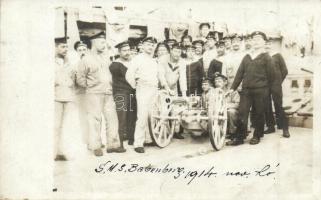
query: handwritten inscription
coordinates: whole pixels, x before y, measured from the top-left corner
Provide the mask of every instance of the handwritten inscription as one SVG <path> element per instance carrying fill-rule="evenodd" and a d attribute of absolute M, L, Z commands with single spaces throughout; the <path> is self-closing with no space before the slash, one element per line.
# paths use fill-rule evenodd
<path fill-rule="evenodd" d="M 112 172 L 123 173 L 128 173 L 151 174 L 163 174 L 163 175 L 167 174 L 171 175 L 175 179 L 186 179 L 188 185 L 192 183 L 195 179 L 202 178 L 207 178 L 228 177 L 238 177 L 242 178 L 259 177 L 268 177 L 274 175 L 276 172 L 276 168 L 279 167 L 279 162 L 275 167 L 269 164 L 250 170 L 234 170 L 236 171 L 228 170 L 218 170 L 213 166 L 207 169 L 195 170 L 187 169 L 184 167 L 179 166 L 179 167 L 170 166 L 170 163 L 162 167 L 155 167 L 150 164 L 147 166 L 143 166 L 137 163 L 132 163 L 130 164 L 113 162 L 109 160 L 109 161 L 100 164 L 94 171 L 98 174 L 104 174 Z"/>

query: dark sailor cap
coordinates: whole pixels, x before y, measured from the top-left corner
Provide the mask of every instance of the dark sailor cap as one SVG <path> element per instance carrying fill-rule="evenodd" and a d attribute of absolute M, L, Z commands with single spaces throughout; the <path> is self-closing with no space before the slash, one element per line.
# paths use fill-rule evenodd
<path fill-rule="evenodd" d="M 127 46 L 130 47 L 129 42 L 127 41 L 123 41 L 125 42 L 117 43 L 119 44 L 115 45 L 115 49 L 116 48 L 120 49 Z"/>
<path fill-rule="evenodd" d="M 69 39 L 69 37 L 56 37 L 55 39 L 55 43 L 59 44 L 60 43 L 67 43 L 67 39 Z"/>

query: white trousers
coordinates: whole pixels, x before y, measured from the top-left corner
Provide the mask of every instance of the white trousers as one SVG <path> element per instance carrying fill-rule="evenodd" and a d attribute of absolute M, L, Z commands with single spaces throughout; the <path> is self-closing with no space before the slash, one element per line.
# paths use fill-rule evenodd
<path fill-rule="evenodd" d="M 82 140 L 84 144 L 89 145 L 89 141 L 88 124 L 87 118 L 86 105 L 86 94 L 84 93 L 79 93 L 81 94 L 77 94 L 77 99 L 78 113 L 80 125 L 80 129 L 82 136 Z"/>
<path fill-rule="evenodd" d="M 136 88 L 137 109 L 137 118 L 134 136 L 134 146 L 135 148 L 139 147 L 143 147 L 144 143 L 151 143 L 152 141 L 149 131 L 148 124 L 148 115 L 151 108 L 152 110 L 151 106 L 157 94 L 157 88 L 153 87 L 144 86 L 140 86 Z"/>
<path fill-rule="evenodd" d="M 102 142 L 101 134 L 102 120 L 102 114 L 105 120 L 104 120 L 106 131 L 107 149 L 120 147 L 120 141 L 118 131 L 118 120 L 117 116 L 115 103 L 112 94 L 108 95 L 104 94 L 86 94 L 86 105 L 88 125 L 88 131 L 89 135 L 88 142 L 88 149 L 93 150 L 101 148 Z"/>
<path fill-rule="evenodd" d="M 55 101 L 55 126 L 54 145 L 54 155 L 63 155 L 65 150 L 64 143 L 64 138 L 63 134 L 65 131 L 67 125 L 66 123 L 68 119 L 68 118 L 72 112 L 73 106 L 73 102 L 63 102 Z"/>

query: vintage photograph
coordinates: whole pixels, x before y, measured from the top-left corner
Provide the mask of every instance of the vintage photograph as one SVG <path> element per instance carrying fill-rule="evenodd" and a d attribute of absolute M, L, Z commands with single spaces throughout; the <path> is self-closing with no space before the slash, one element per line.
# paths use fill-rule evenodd
<path fill-rule="evenodd" d="M 54 22 L 51 36 L 52 46 L 52 81 L 53 94 L 51 102 L 54 111 L 51 119 L 52 143 L 52 191 L 48 191 L 50 199 L 241 199 L 247 200 L 264 199 L 319 199 L 305 196 L 315 193 L 314 168 L 314 119 L 315 75 L 317 68 L 321 67 L 321 0 L 285 1 L 274 0 L 270 1 L 229 0 L 225 1 L 170 1 L 104 2 L 53 4 Z"/>

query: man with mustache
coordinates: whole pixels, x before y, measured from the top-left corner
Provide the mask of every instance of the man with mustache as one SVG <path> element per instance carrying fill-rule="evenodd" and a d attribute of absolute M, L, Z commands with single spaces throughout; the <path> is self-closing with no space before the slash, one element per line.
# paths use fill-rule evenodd
<path fill-rule="evenodd" d="M 126 73 L 126 79 L 131 86 L 136 89 L 137 111 L 137 118 L 134 136 L 134 150 L 138 153 L 145 153 L 144 145 L 152 142 L 149 132 L 148 127 L 148 115 L 155 97 L 157 96 L 159 82 L 167 91 L 171 91 L 166 83 L 166 82 L 162 68 L 153 57 L 154 52 L 157 41 L 154 37 L 146 37 L 143 41 L 142 49 L 142 53 L 138 55 L 132 60 L 129 68 Z"/>
<path fill-rule="evenodd" d="M 277 128 L 279 129 L 283 129 L 283 137 L 290 138 L 290 134 L 288 128 L 288 120 L 285 113 L 283 109 L 283 104 L 282 100 L 283 96 L 282 88 L 282 84 L 288 73 L 287 67 L 283 57 L 280 52 L 282 47 L 282 37 L 279 35 L 275 35 L 274 37 L 270 37 L 269 42 L 270 40 L 269 48 L 269 52 L 272 57 L 273 65 L 273 71 L 274 77 L 271 87 L 271 96 L 273 100 L 276 118 Z M 266 113 L 266 123 L 268 128 L 265 132 L 265 134 L 275 133 L 275 121 L 272 109 L 272 105 L 271 98 L 269 99 L 268 109 Z"/>
<path fill-rule="evenodd" d="M 219 73 L 225 76 L 226 74 L 226 72 L 225 67 L 223 70 L 223 65 L 225 64 L 224 60 L 225 54 L 225 45 L 224 41 L 218 41 L 216 44 L 217 53 L 217 57 L 211 61 L 210 66 L 208 72 L 208 76 L 210 80 L 213 84 L 214 82 L 215 74 Z M 214 85 L 216 88 L 215 84 Z"/>
<path fill-rule="evenodd" d="M 243 52 L 241 52 L 240 47 L 242 41 L 242 37 L 240 35 L 234 34 L 235 35 L 231 36 L 231 49 L 227 57 L 226 58 L 226 66 L 228 82 L 228 86 L 229 88 L 232 84 L 234 80 L 236 73 L 241 62 L 244 56 Z"/>
<path fill-rule="evenodd" d="M 64 127 L 66 126 L 66 119 L 70 114 L 72 112 L 74 99 L 75 79 L 75 73 L 76 73 L 74 69 L 69 62 L 67 58 L 68 47 L 67 44 L 67 38 L 63 37 L 64 38 L 55 38 L 55 128 L 54 147 L 55 161 L 66 161 L 67 159 L 64 153 L 63 138 Z"/>
<path fill-rule="evenodd" d="M 265 51 L 265 43 L 267 39 L 265 33 L 258 31 L 256 31 L 251 34 L 252 40 L 252 51 L 244 57 L 238 69 L 234 80 L 231 87 L 230 93 L 236 91 L 242 81 L 242 90 L 240 93 L 239 115 L 240 119 L 236 133 L 235 138 L 227 143 L 227 145 L 238 145 L 243 144 L 246 136 L 248 117 L 251 108 L 254 108 L 254 115 L 256 119 L 254 124 L 255 128 L 252 139 L 250 140 L 250 144 L 254 145 L 259 143 L 261 138 L 264 136 L 264 113 L 266 109 L 267 100 L 269 93 L 270 87 L 272 84 L 273 77 L 272 60 L 271 56 Z"/>
<path fill-rule="evenodd" d="M 81 40 L 76 42 L 75 41 L 74 48 L 75 50 L 78 54 L 80 58 L 83 58 L 86 54 L 88 50 L 88 46 L 85 41 Z"/>
<path fill-rule="evenodd" d="M 88 148 L 93 151 L 95 156 L 103 156 L 102 145 L 101 131 L 102 119 L 102 115 L 104 115 L 106 126 L 107 149 L 107 153 L 117 152 L 120 153 L 127 151 L 121 146 L 118 131 L 118 126 L 116 108 L 112 93 L 112 78 L 109 69 L 109 57 L 105 55 L 106 46 L 105 32 L 101 32 L 94 35 L 89 38 L 91 42 L 91 52 L 80 61 L 77 76 L 77 84 L 86 89 L 86 107 L 88 124 L 89 140 Z"/>
<path fill-rule="evenodd" d="M 216 41 L 214 34 L 210 34 L 205 38 L 207 39 L 206 43 L 208 47 L 207 51 L 206 49 L 203 55 L 203 65 L 205 74 L 208 78 L 208 71 L 211 61 L 216 58 L 217 54 L 215 45 Z"/>
<path fill-rule="evenodd" d="M 80 127 L 83 137 L 84 142 L 87 146 L 88 148 L 88 127 L 87 123 L 86 104 L 86 98 L 85 89 L 82 87 L 77 87 L 76 93 L 77 95 L 78 112 L 79 114 Z M 74 48 L 78 55 L 80 60 L 83 59 L 88 52 L 89 47 L 88 42 L 83 39 L 74 43 Z M 77 68 L 78 66 L 79 62 L 78 64 L 77 62 Z"/>
<path fill-rule="evenodd" d="M 200 96 L 202 92 L 202 81 L 204 70 L 201 62 L 199 62 L 199 59 L 195 58 L 195 53 L 196 47 L 194 46 L 187 46 L 186 48 L 187 52 L 186 67 L 186 76 L 187 92 L 187 96 L 193 95 L 198 96 Z"/>

